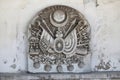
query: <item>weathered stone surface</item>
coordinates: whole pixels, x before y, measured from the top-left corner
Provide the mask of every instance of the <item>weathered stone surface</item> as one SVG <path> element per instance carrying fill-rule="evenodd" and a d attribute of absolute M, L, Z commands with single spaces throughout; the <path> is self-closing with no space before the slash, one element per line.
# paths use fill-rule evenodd
<path fill-rule="evenodd" d="M 7 74 L 9 73 L 5 74 L 0 74 L 0 80 L 120 80 L 120 72 L 89 72 L 91 73 L 77 74 L 32 74 L 22 73 L 18 74 L 20 73 L 12 74 Z"/>

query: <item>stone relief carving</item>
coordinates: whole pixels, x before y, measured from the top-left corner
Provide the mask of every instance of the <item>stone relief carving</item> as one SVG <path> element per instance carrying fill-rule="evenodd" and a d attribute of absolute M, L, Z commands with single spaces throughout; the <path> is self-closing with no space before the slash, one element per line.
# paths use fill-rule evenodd
<path fill-rule="evenodd" d="M 74 9 L 73 8 L 61 5 L 54 5 L 56 6 L 51 6 L 44 9 L 38 13 L 32 21 L 29 26 L 29 58 L 32 60 L 33 64 L 31 64 L 35 70 L 41 67 L 41 65 L 45 65 L 43 67 L 44 70 L 38 72 L 45 72 L 43 71 L 50 72 L 54 65 L 56 65 L 56 71 L 54 72 L 64 72 L 63 67 L 63 65 L 66 66 L 68 72 L 70 71 L 71 73 L 74 69 L 76 64 L 77 65 L 79 69 L 80 68 L 84 67 L 85 64 L 83 60 L 84 57 L 89 54 L 89 49 L 90 31 L 90 27 L 87 21 L 81 13 Z"/>

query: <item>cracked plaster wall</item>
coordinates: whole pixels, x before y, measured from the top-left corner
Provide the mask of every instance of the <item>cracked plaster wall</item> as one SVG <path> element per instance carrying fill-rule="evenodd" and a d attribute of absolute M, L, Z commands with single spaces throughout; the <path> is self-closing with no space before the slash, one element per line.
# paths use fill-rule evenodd
<path fill-rule="evenodd" d="M 119 10 L 120 4 L 120 0 L 97 0 L 97 3 L 96 0 L 33 0 L 0 0 L 0 72 L 22 72 L 27 71 L 27 61 L 26 57 L 27 49 L 27 26 L 30 21 L 37 12 L 46 7 L 52 5 L 58 4 L 67 5 L 72 7 L 80 11 L 86 18 L 90 24 L 91 26 L 91 51 L 92 55 L 91 60 L 91 71 L 120 71 L 120 41 L 120 8 Z"/>

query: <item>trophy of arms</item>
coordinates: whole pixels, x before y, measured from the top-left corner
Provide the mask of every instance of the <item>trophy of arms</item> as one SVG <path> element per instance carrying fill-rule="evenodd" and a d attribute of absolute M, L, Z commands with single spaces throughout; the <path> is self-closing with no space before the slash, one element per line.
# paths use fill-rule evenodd
<path fill-rule="evenodd" d="M 38 14 L 33 20 L 29 27 L 29 56 L 30 58 L 33 62 L 33 66 L 35 69 L 39 69 L 41 66 L 39 65 L 43 64 L 44 66 L 44 71 L 49 72 L 51 71 L 52 67 L 52 65 L 56 65 L 56 71 L 53 72 L 58 72 L 63 71 L 62 65 L 66 65 L 67 69 L 67 71 L 73 71 L 74 69 L 74 65 L 72 64 L 77 64 L 79 68 L 85 67 L 84 66 L 84 64 L 83 57 L 90 53 L 89 52 L 90 28 L 88 23 L 82 14 L 80 13 L 76 10 L 70 7 L 65 6 L 61 5 L 57 5 L 55 6 L 51 6 L 44 9 L 38 13 Z"/>

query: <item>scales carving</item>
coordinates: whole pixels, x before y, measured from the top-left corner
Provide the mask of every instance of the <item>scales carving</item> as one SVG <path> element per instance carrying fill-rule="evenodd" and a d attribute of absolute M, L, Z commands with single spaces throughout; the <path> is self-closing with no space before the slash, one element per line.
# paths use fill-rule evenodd
<path fill-rule="evenodd" d="M 84 59 L 85 56 L 89 54 L 89 49 L 90 31 L 90 27 L 87 21 L 81 13 L 74 9 L 73 8 L 61 5 L 54 5 L 56 6 L 51 6 L 46 8 L 42 10 L 36 15 L 32 21 L 29 26 L 29 32 L 28 30 L 29 36 L 29 56 L 28 56 L 31 61 L 30 66 L 31 64 L 33 69 L 37 69 L 40 71 L 34 71 L 37 72 L 75 72 L 74 70 L 76 66 L 81 69 L 82 68 L 83 68 L 85 64 L 83 59 Z M 66 70 L 63 68 L 66 67 Z M 40 69 L 42 66 L 42 70 Z"/>

